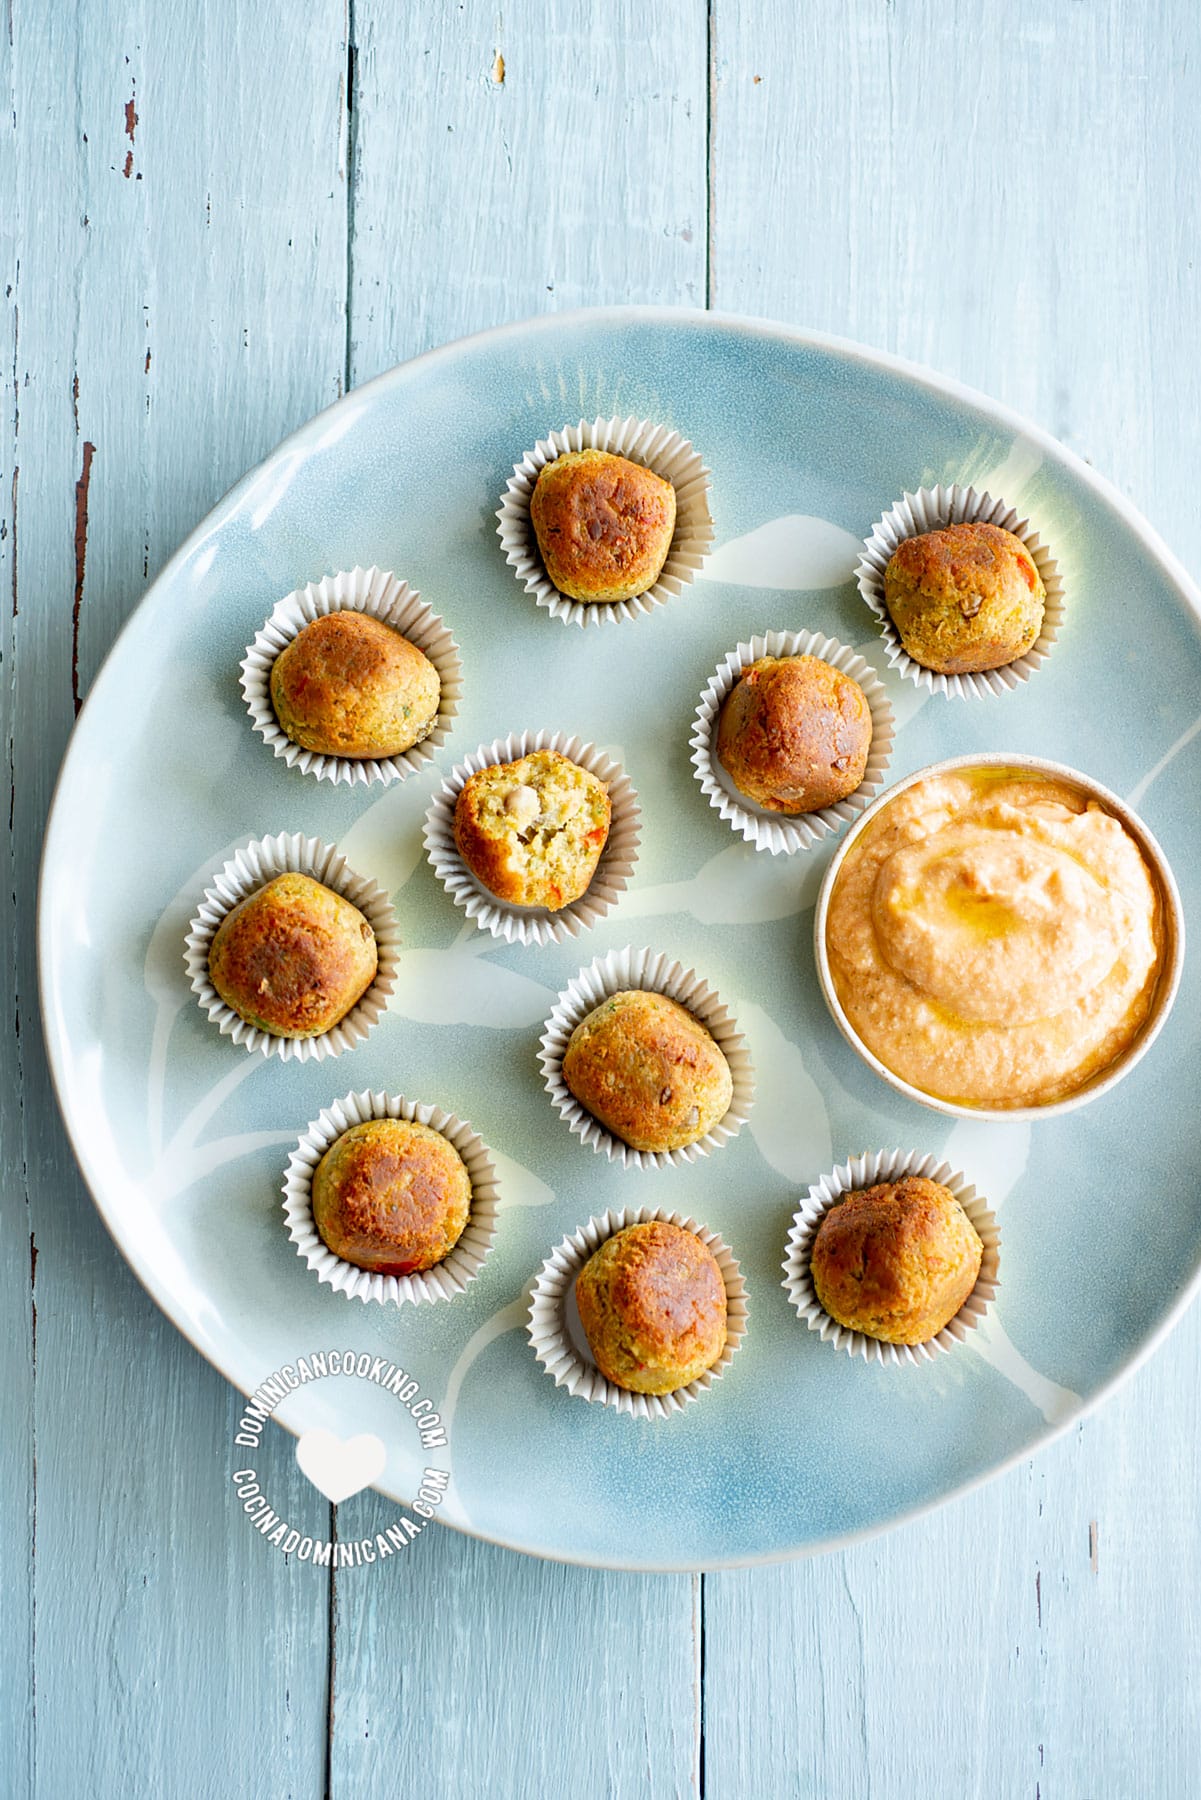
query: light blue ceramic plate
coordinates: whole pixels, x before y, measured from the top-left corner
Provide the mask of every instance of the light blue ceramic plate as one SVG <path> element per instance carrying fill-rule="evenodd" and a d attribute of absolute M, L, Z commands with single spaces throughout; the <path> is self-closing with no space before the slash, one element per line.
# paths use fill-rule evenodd
<path fill-rule="evenodd" d="M 1201 983 L 1195 958 L 1165 1033 L 1130 1078 L 1093 1107 L 1035 1125 L 947 1121 L 893 1093 L 857 1060 L 828 1017 L 812 970 L 812 906 L 832 845 L 789 860 L 755 854 L 708 806 L 689 765 L 689 721 L 710 671 L 739 640 L 775 627 L 820 630 L 859 648 L 888 683 L 899 726 L 892 774 L 977 749 L 1036 753 L 1087 771 L 1137 806 L 1165 848 L 1190 911 L 1201 880 L 1201 649 L 1198 592 L 1142 520 L 1105 483 L 1046 436 L 957 385 L 845 343 L 703 314 L 626 310 L 546 318 L 459 343 L 390 372 L 309 423 L 225 498 L 157 579 L 93 686 L 64 767 L 46 844 L 40 926 L 46 1036 L 67 1126 L 98 1207 L 137 1274 L 183 1332 L 243 1391 L 306 1350 L 346 1346 L 404 1364 L 450 1420 L 451 1524 L 547 1557 L 635 1568 L 711 1566 L 790 1556 L 884 1526 L 974 1483 L 1049 1438 L 1126 1374 L 1180 1313 L 1201 1262 L 1195 1095 Z M 330 570 L 375 562 L 410 580 L 458 634 L 465 666 L 465 701 L 439 767 L 499 735 L 546 725 L 621 751 L 644 808 L 643 850 L 629 893 L 599 929 L 564 947 L 509 948 L 465 923 L 423 861 L 419 829 L 436 777 L 428 772 L 387 791 L 335 788 L 287 770 L 251 731 L 237 684 L 242 650 L 281 594 Z M 366 1045 L 330 1063 L 255 1060 L 216 1034 L 186 987 L 185 924 L 207 879 L 240 841 L 286 829 L 320 835 L 393 892 L 406 941 L 394 1005 Z M 1003 1224 L 1002 1288 L 991 1328 L 936 1364 L 898 1371 L 853 1363 L 801 1327 L 782 1289 L 780 1266 L 797 1193 L 848 1153 L 896 1145 L 940 1152 L 987 1193 Z M 280 1183 L 290 1143 L 326 1101 L 364 1086 L 397 1090 L 468 1117 L 496 1151 L 505 1203 L 495 1252 L 468 1294 L 451 1304 L 398 1310 L 353 1302 L 316 1284 L 283 1230 Z M 695 1166 L 633 1175 L 580 1147 L 552 1110 L 536 1069 L 536 1041 L 555 994 L 584 961 L 625 943 L 658 947 L 696 967 L 736 1010 L 760 1072 L 755 1116 L 734 1145 Z M 711 464 L 718 548 L 706 579 L 657 614 L 598 633 L 564 627 L 522 593 L 501 555 L 492 518 L 514 460 L 554 426 L 629 411 L 681 429 Z M 566 1395 L 537 1365 L 523 1330 L 526 1288 L 549 1248 L 595 1212 L 644 1203 L 685 1210 L 723 1233 L 749 1281 L 749 1335 L 724 1380 L 683 1415 L 648 1425 Z M 947 703 L 892 677 L 851 575 L 859 539 L 902 490 L 954 480 L 992 489 L 1038 519 L 1068 583 L 1068 623 L 1048 664 L 1018 693 L 979 703 Z M 357 1382 L 303 1387 L 278 1414 L 291 1429 L 375 1430 L 388 1445 L 384 1492 L 411 1497 L 426 1459 L 398 1404 Z"/>

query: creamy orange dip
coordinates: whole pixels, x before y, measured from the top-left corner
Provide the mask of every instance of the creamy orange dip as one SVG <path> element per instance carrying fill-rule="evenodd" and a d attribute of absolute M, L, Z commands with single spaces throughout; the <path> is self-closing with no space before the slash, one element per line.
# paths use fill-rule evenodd
<path fill-rule="evenodd" d="M 1149 1015 L 1162 960 L 1164 928 L 1159 892 L 1139 845 L 1115 816 L 1065 782 L 1020 771 L 986 768 L 931 777 L 908 788 L 877 816 L 850 849 L 834 882 L 827 915 L 826 944 L 834 987 L 849 1022 L 877 1059 L 906 1082 L 936 1097 L 991 1109 L 1046 1104 L 1062 1099 L 1098 1076 L 1129 1047 Z"/>

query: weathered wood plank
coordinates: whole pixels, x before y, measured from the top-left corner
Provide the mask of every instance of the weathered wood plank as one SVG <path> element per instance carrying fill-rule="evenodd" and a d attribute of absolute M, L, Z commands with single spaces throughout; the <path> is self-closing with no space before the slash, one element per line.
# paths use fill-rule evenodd
<path fill-rule="evenodd" d="M 1194 497 L 1201 470 L 1201 398 L 1194 346 L 1201 314 L 1195 259 L 1185 240 L 1201 200 L 1201 20 L 1186 8 L 989 6 L 969 35 L 958 14 L 929 4 L 724 7 L 716 7 L 712 283 L 715 306 L 770 315 L 877 344 L 958 375 L 1029 413 L 1116 478 L 1196 567 L 1201 547 Z M 981 1491 L 882 1540 L 790 1568 L 706 1578 L 705 1791 L 717 1800 L 749 1793 L 856 1796 L 1189 1793 L 1201 1752 L 1200 1550 L 1192 1516 L 1198 1477 L 1195 1365 L 1201 1328 L 1195 1312 L 1129 1389 L 1065 1441 Z"/>
<path fill-rule="evenodd" d="M 234 1401 L 135 1287 L 92 1214 L 62 1139 L 37 1045 L 31 934 L 35 847 L 74 700 L 147 575 L 238 471 L 338 389 L 346 212 L 337 164 L 340 7 L 289 8 L 266 22 L 216 0 L 196 25 L 86 3 L 80 26 L 18 0 L 0 48 L 14 101 L 16 179 L 0 222 L 8 305 L 0 414 L 0 697 L 15 805 L 0 903 L 23 927 L 0 966 L 0 1014 L 20 1018 L 25 1127 L 7 1085 L 0 1109 L 3 1516 L 11 1522 L 0 1655 L 0 1790 L 34 1791 L 34 1723 L 27 1681 L 37 1601 L 39 1792 L 129 1792 L 130 1769 L 156 1794 L 322 1791 L 324 1612 L 265 1548 L 235 1530 L 223 1493 Z M 1197 19 L 1188 7 L 997 8 L 971 37 L 931 4 L 727 8 L 718 0 L 713 303 L 843 331 L 935 363 L 1025 408 L 1120 479 L 1195 566 L 1201 554 L 1197 378 Z M 1195 1317 L 1118 1401 L 1031 1466 L 891 1538 L 807 1565 L 706 1581 L 706 1790 L 712 1794 L 1187 1793 L 1198 1761 Z M 471 7 L 417 21 L 360 0 L 352 371 L 357 381 L 404 355 L 504 317 L 593 299 L 704 300 L 704 47 L 691 6 L 600 19 L 548 2 L 498 25 Z M 693 1773 L 695 1585 L 546 1570 L 439 1533 L 392 1583 L 341 1584 L 335 1776 L 339 1791 L 688 1792 Z M 40 1504 L 37 1587 L 16 1575 L 33 1527 L 35 1433 Z M 37 1241 L 38 1402 L 32 1407 L 31 1230 Z M 297 1492 L 286 1440 L 270 1470 L 285 1500 Z M 957 120 L 962 141 L 948 188 L 946 143 Z"/>
<path fill-rule="evenodd" d="M 914 1794 L 1187 1795 L 1192 1791 L 1201 1745 L 1196 1609 L 1198 1573 L 1194 1499 L 1201 1474 L 1195 1381 L 1187 1379 L 1201 1348 L 1201 1318 L 1194 1312 L 1162 1353 L 1104 1410 L 1045 1453 L 976 1493 L 882 1539 L 789 1568 L 706 1577 L 706 1792 L 719 1800 L 752 1792 L 910 1800 Z"/>
<path fill-rule="evenodd" d="M 545 1800 L 545 1796 L 653 1796 L 676 1800 L 699 1794 L 699 1576 L 632 1576 L 546 1564 L 461 1537 L 445 1529 L 430 1529 L 404 1556 L 377 1569 L 340 1572 L 337 1579 L 331 1796 L 418 1792 L 446 1800 L 469 1800 L 500 1793 L 508 1800 Z M 381 1500 L 371 1514 L 356 1502 L 364 1534 L 395 1521 L 396 1508 Z"/>
<path fill-rule="evenodd" d="M 37 855 L 53 777 L 76 709 L 99 659 L 157 565 L 228 484 L 284 432 L 337 394 L 344 365 L 345 193 L 339 165 L 344 48 L 342 0 L 295 10 L 287 23 L 225 2 L 169 20 L 132 3 L 51 10 L 17 1 L 9 9 L 16 173 L 3 215 L 20 248 L 11 301 L 20 337 L 6 346 L 20 412 L 5 374 L 4 481 L 20 465 L 18 534 L 5 540 L 18 614 L 5 625 L 4 735 L 13 748 L 14 817 L 0 904 L 6 913 L 4 1000 L 19 1020 L 25 1115 L 3 1114 L 6 1270 L 24 1268 L 25 1294 L 3 1313 L 15 1402 L 29 1327 L 30 1232 L 36 1244 L 36 1385 L 27 1420 L 4 1436 L 19 1535 L 7 1553 L 2 1787 L 9 1794 L 320 1794 L 326 1758 L 328 1607 L 325 1583 L 305 1584 L 235 1516 L 228 1485 L 238 1399 L 146 1299 L 109 1241 L 80 1184 L 50 1091 L 39 1039 L 33 937 Z M 264 1472 L 285 1504 L 303 1489 L 288 1439 L 273 1433 Z M 24 1582 L 31 1461 L 36 1452 L 36 1563 Z"/>
<path fill-rule="evenodd" d="M 546 311 L 626 301 L 704 306 L 706 213 L 706 10 L 703 0 L 668 0 L 651 14 L 627 0 L 596 11 L 581 0 L 540 0 L 496 14 L 478 6 L 406 8 L 355 0 L 356 57 L 352 138 L 351 355 L 355 383 L 400 360 L 475 330 Z"/>
<path fill-rule="evenodd" d="M 651 32 L 644 11 L 624 2 L 598 15 L 579 1 L 545 0 L 506 12 L 501 23 L 480 9 L 402 9 L 358 0 L 352 142 L 351 376 L 354 383 L 402 358 L 475 329 L 552 308 L 629 300 L 703 304 L 705 275 L 706 11 L 700 0 L 675 0 L 657 9 Z M 699 1581 L 690 1577 L 633 1578 L 535 1563 L 441 1531 L 426 1533 L 398 1569 L 337 1577 L 332 1794 L 418 1790 L 439 1796 L 684 1795 L 699 1791 Z"/>
<path fill-rule="evenodd" d="M 874 0 L 824 0 L 800 10 L 766 0 L 752 8 L 725 7 L 715 7 L 711 304 L 849 336 L 953 374 L 1021 410 L 1104 469 L 1168 531 L 1176 551 L 1196 563 L 1201 537 L 1192 496 L 1201 444 L 1189 352 L 1201 312 L 1190 228 L 1198 174 L 1198 14 L 1170 0 L 1135 11 L 1114 0 L 1081 9 L 988 3 L 970 34 L 952 9 L 921 0 L 897 7 Z"/>
<path fill-rule="evenodd" d="M 15 808 L 14 727 L 11 704 L 17 620 L 14 615 L 16 555 L 20 503 L 17 436 L 20 396 L 16 373 L 20 324 L 16 289 L 21 248 L 20 218 L 15 206 L 0 207 L 0 268 L 4 285 L 3 351 L 0 363 L 0 718 L 3 722 L 4 794 L 9 829 L 4 842 L 0 902 L 6 912 L 0 968 L 0 1015 L 9 1043 L 0 1090 L 0 1363 L 5 1375 L 0 1387 L 0 1520 L 5 1521 L 4 1575 L 0 1580 L 0 1792 L 22 1795 L 30 1789 L 33 1764 L 33 1698 L 30 1675 L 33 1664 L 35 1624 L 32 1581 L 27 1578 L 33 1552 L 35 1508 L 33 1248 L 26 1182 L 21 1109 L 22 1046 L 17 1025 L 17 973 L 12 907 L 19 877 L 12 828 Z M 5 103 L 0 125 L 0 169 L 11 194 L 19 128 L 13 107 L 14 69 L 12 33 L 0 32 L 0 65 Z"/>

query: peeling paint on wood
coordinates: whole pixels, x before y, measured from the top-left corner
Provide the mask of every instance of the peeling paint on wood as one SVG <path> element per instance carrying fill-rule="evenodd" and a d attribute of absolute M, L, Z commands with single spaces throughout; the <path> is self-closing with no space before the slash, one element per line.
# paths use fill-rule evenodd
<path fill-rule="evenodd" d="M 75 515 L 74 538 L 75 577 L 72 616 L 72 643 L 71 664 L 72 694 L 75 713 L 80 711 L 82 703 L 79 679 L 79 637 L 81 613 L 85 585 L 89 492 L 95 445 L 89 441 L 83 443 L 81 472 L 75 486 Z"/>
<path fill-rule="evenodd" d="M 202 1793 L 322 1795 L 325 1769 L 328 1617 L 254 1534 L 238 1530 L 226 1494 L 236 1403 L 230 1388 L 156 1311 L 120 1258 L 81 1186 L 39 1048 L 34 947 L 37 864 L 49 796 L 73 714 L 103 653 L 142 592 L 144 567 L 156 567 L 236 478 L 334 395 L 345 352 L 344 198 L 335 189 L 334 73 L 344 58 L 344 0 L 312 0 L 286 19 L 228 10 L 219 55 L 204 53 L 195 22 L 92 0 L 50 11 L 15 0 L 12 48 L 0 29 L 0 155 L 5 171 L 0 263 L 14 291 L 4 297 L 14 370 L 0 422 L 0 559 L 13 556 L 12 475 L 19 462 L 20 529 L 0 615 L 0 737 L 10 785 L 10 832 L 0 847 L 0 1017 L 13 1022 L 0 1090 L 0 1506 L 5 1570 L 0 1647 L 0 1795 L 42 1800 L 143 1791 L 174 1800 Z M 307 1504 L 290 1437 L 276 1430 L 264 1436 L 262 1476 L 286 1508 Z M 135 183 L 108 177 L 133 147 L 123 127 L 132 74 L 113 44 L 137 44 Z M 246 324 L 257 349 L 246 369 L 237 333 Z M 165 95 L 170 121 L 158 132 L 152 95 Z M 35 1373 L 32 1234 L 37 1253 Z M 259 73 L 269 69 L 271 105 L 264 108 Z M 144 409 L 151 372 L 156 408 Z"/>
<path fill-rule="evenodd" d="M 133 147 L 138 119 L 136 108 L 136 82 L 134 82 L 130 98 L 124 104 L 125 133 L 129 140 L 130 149 L 126 152 L 122 175 L 128 180 L 134 171 Z"/>
<path fill-rule="evenodd" d="M 18 505 L 19 465 L 14 462 L 11 481 L 10 510 L 11 527 L 8 534 L 10 546 L 9 550 L 11 569 L 11 613 L 13 618 L 18 617 L 18 584 L 17 579 L 18 557 Z"/>
<path fill-rule="evenodd" d="M 706 0 L 665 0 L 648 31 L 645 16 L 623 0 L 607 13 L 603 33 L 577 3 L 561 11 L 547 0 L 505 12 L 503 58 L 479 9 L 391 7 L 357 0 L 353 138 L 348 383 L 352 387 L 402 357 L 490 323 L 554 307 L 640 299 L 696 305 L 704 289 Z M 427 1535 L 401 1586 L 335 1577 L 335 1714 L 330 1783 L 332 1795 L 422 1792 L 619 1797 L 700 1795 L 700 1577 L 636 1577 L 543 1565 L 440 1531 Z M 364 1669 L 395 1656 L 407 1706 L 384 1705 Z M 465 234 L 445 196 L 472 193 L 472 229 Z M 468 1731 L 450 1693 L 473 1696 Z M 446 278 L 414 284 L 413 269 L 444 270 Z M 679 219 L 695 221 L 694 242 L 677 235 Z M 636 132 L 618 124 L 621 114 L 638 120 Z"/>
<path fill-rule="evenodd" d="M 826 328 L 930 361 L 1023 407 L 1118 475 L 1188 561 L 1201 564 L 1195 221 L 1201 211 L 1201 19 L 1187 9 L 1044 8 L 1016 0 L 993 30 L 965 36 L 944 6 L 670 0 L 656 15 L 615 0 L 601 32 L 582 0 L 533 0 L 499 25 L 495 13 L 353 2 L 353 52 L 344 0 L 231 11 L 223 55 L 199 56 L 193 23 L 95 0 L 46 16 L 16 0 L 0 48 L 3 132 L 14 172 L 0 220 L 12 323 L 12 405 L 0 427 L 0 543 L 11 564 L 11 609 L 0 609 L 0 704 L 10 788 L 0 1009 L 17 1036 L 0 1096 L 0 1346 L 6 1594 L 0 1653 L 0 1792 L 48 1800 L 74 1792 L 193 1793 L 483 1793 L 776 1795 L 1191 1794 L 1201 1756 L 1201 1626 L 1199 1315 L 1100 1414 L 1029 1465 L 887 1538 L 788 1568 L 644 1581 L 536 1565 L 440 1532 L 402 1582 L 304 1592 L 252 1534 L 232 1532 L 221 1472 L 236 1403 L 132 1281 L 82 1192 L 36 1047 L 35 878 L 46 803 L 73 709 L 144 580 L 234 478 L 343 386 L 461 332 L 546 308 L 627 299 L 717 305 Z M 969 121 L 956 152 L 956 200 L 931 232 L 927 170 L 944 166 L 947 119 Z M 290 1439 L 265 1437 L 273 1494 L 300 1492 Z M 67 122 L 51 155 L 36 130 L 42 119 Z M 116 143 L 131 187 L 105 180 Z M 1107 1516 L 1106 1580 L 1099 1573 L 1099 1511 Z M 121 51 L 137 42 L 138 86 Z"/>

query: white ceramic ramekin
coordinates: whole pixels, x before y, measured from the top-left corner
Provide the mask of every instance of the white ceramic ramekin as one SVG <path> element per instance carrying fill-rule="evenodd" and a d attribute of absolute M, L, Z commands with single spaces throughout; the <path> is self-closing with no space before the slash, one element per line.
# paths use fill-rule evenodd
<path fill-rule="evenodd" d="M 1185 929 L 1180 893 L 1165 855 L 1149 828 L 1127 804 L 1097 781 L 1065 765 L 1011 752 L 967 754 L 920 768 L 882 794 L 857 821 L 838 848 L 823 879 L 815 911 L 814 938 L 816 969 L 823 996 L 838 1030 L 871 1070 L 898 1092 L 928 1108 L 955 1117 L 1004 1121 L 1044 1119 L 1073 1111 L 1107 1093 L 1141 1060 L 1165 1023 L 1179 989 L 1184 953 Z M 1007 1108 L 972 1106 L 927 1094 L 891 1071 L 864 1043 L 848 1019 L 835 990 L 826 946 L 826 926 L 831 895 L 843 862 L 864 831 L 897 797 L 921 780 L 975 769 L 1006 769 L 1054 778 L 1074 787 L 1103 806 L 1120 821 L 1139 846 L 1157 883 L 1163 908 L 1165 943 L 1159 982 L 1149 1017 L 1128 1049 L 1091 1082 L 1061 1100 L 1044 1105 Z"/>

